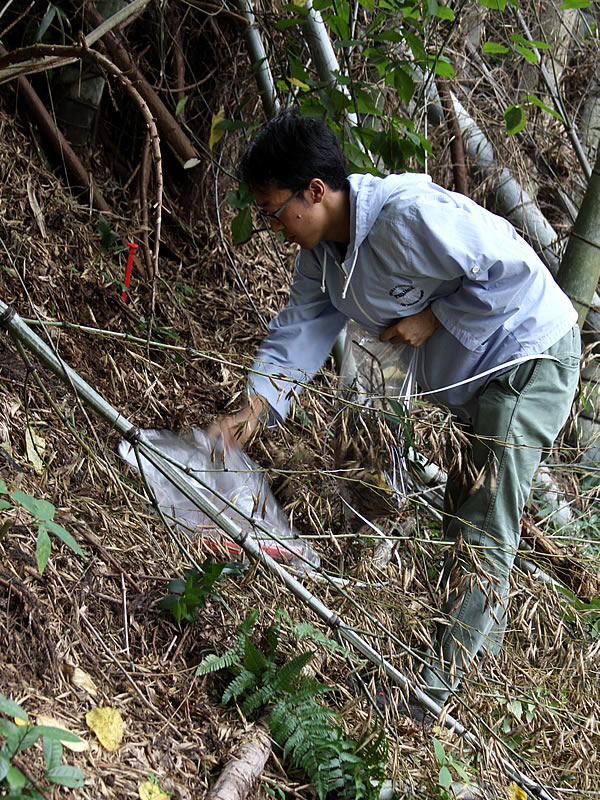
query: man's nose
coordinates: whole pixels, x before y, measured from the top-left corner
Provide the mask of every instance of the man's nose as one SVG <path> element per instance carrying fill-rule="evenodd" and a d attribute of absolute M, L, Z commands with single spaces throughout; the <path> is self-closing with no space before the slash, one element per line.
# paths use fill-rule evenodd
<path fill-rule="evenodd" d="M 269 220 L 272 232 L 278 232 L 284 230 L 284 224 L 278 219 L 272 216 Z"/>

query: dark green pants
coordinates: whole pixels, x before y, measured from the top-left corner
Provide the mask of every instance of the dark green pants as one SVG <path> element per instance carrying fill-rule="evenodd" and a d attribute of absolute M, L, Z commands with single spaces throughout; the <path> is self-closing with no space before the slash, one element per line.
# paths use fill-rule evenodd
<path fill-rule="evenodd" d="M 464 429 L 469 443 L 448 478 L 445 500 L 444 540 L 451 545 L 445 560 L 442 582 L 443 595 L 441 605 L 445 622 L 438 626 L 435 652 L 431 654 L 431 663 L 422 672 L 423 688 L 442 705 L 478 655 L 486 650 L 497 652 L 502 642 L 506 621 L 509 576 L 519 544 L 521 518 L 539 462 L 547 457 L 568 416 L 578 382 L 580 349 L 579 330 L 576 326 L 546 352 L 557 360 L 537 359 L 525 362 L 489 382 L 479 399 L 477 414 L 472 426 Z"/>

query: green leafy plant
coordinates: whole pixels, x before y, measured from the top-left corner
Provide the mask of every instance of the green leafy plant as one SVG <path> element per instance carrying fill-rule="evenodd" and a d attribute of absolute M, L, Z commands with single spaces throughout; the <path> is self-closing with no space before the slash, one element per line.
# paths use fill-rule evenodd
<path fill-rule="evenodd" d="M 278 613 L 275 622 L 265 633 L 266 651 L 259 650 L 250 637 L 259 616 L 254 610 L 241 625 L 235 645 L 220 656 L 209 654 L 199 666 L 196 675 L 205 675 L 223 669 L 229 670 L 233 676 L 223 692 L 222 704 L 235 700 L 246 717 L 268 709 L 270 734 L 282 750 L 283 758 L 304 769 L 312 782 L 320 800 L 329 796 L 359 800 L 378 797 L 385 773 L 387 745 L 383 731 L 367 734 L 359 741 L 349 740 L 344 737 L 338 713 L 324 704 L 320 698 L 332 689 L 303 673 L 314 652 L 303 652 L 279 666 L 277 655 L 282 615 Z M 315 632 L 304 629 L 303 634 L 311 635 Z"/>
<path fill-rule="evenodd" d="M 432 737 L 436 757 L 440 767 L 438 777 L 438 782 L 440 789 L 440 796 L 446 800 L 455 795 L 450 793 L 453 780 L 452 772 L 453 770 L 468 787 L 471 781 L 464 765 L 456 760 L 449 754 L 447 754 L 443 745 L 437 738 Z"/>
<path fill-rule="evenodd" d="M 568 599 L 568 606 L 566 606 L 565 617 L 569 620 L 574 621 L 576 612 L 581 620 L 589 626 L 589 631 L 592 638 L 598 638 L 600 635 L 600 595 L 594 596 L 589 602 L 585 602 L 580 599 L 570 590 L 562 586 L 557 584 L 557 589 Z"/>
<path fill-rule="evenodd" d="M 51 551 L 51 545 L 50 532 L 58 537 L 77 555 L 85 559 L 85 555 L 72 535 L 62 526 L 54 521 L 55 506 L 48 501 L 37 499 L 17 489 L 10 490 L 4 482 L 0 479 L 0 494 L 8 495 L 12 502 L 0 497 L 0 511 L 12 509 L 18 506 L 23 508 L 33 516 L 38 524 L 38 531 L 36 547 L 36 556 L 38 568 L 41 576 L 47 564 Z M 6 533 L 6 523 L 1 528 L 2 532 Z"/>
<path fill-rule="evenodd" d="M 101 249 L 102 252 L 116 253 L 126 249 L 125 245 L 118 245 L 119 238 L 119 234 L 111 228 L 110 224 L 106 218 L 101 214 L 98 219 L 98 232 L 100 237 Z"/>
<path fill-rule="evenodd" d="M 244 569 L 243 564 L 234 562 L 217 563 L 208 558 L 202 565 L 202 570 L 190 569 L 184 569 L 184 579 L 175 579 L 168 584 L 168 590 L 172 593 L 164 598 L 158 603 L 160 607 L 171 611 L 178 624 L 184 619 L 190 622 L 195 622 L 198 608 L 205 607 L 207 599 L 216 595 L 215 584 L 226 575 L 241 575 Z"/>
<path fill-rule="evenodd" d="M 60 728 L 31 724 L 27 714 L 19 704 L 0 694 L 0 722 L 0 734 L 5 740 L 0 750 L 0 795 L 12 798 L 21 798 L 29 800 L 41 800 L 46 796 L 41 793 L 51 785 L 59 785 L 71 788 L 81 788 L 84 783 L 82 771 L 77 768 L 62 763 L 63 757 L 62 742 L 78 743 L 82 741 L 78 736 Z M 41 737 L 42 743 L 42 750 L 44 765 L 44 779 L 47 785 L 43 786 L 26 773 L 19 761 L 19 754 L 33 747 Z M 16 724 L 6 717 L 11 717 L 18 720 L 20 724 Z"/>

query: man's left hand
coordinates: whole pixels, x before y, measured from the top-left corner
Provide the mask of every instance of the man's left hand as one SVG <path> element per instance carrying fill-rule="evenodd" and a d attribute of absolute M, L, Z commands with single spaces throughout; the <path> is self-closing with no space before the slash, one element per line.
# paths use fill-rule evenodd
<path fill-rule="evenodd" d="M 434 332 L 441 324 L 429 306 L 422 311 L 416 314 L 402 318 L 389 327 L 380 334 L 379 339 L 382 343 L 388 341 L 394 344 L 406 343 L 414 347 L 418 347 L 424 343 Z"/>

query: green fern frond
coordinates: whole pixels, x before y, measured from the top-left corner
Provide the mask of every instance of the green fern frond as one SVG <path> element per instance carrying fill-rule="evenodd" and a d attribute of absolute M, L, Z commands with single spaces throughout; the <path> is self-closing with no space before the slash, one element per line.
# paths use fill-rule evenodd
<path fill-rule="evenodd" d="M 292 626 L 292 630 L 294 634 L 299 641 L 305 638 L 307 638 L 324 647 L 333 653 L 339 653 L 356 660 L 355 655 L 346 647 L 333 640 L 320 630 L 314 627 L 311 623 L 305 622 L 299 622 Z"/>
<path fill-rule="evenodd" d="M 231 681 L 224 691 L 221 702 L 224 705 L 232 699 L 236 699 L 246 692 L 255 688 L 256 680 L 254 673 L 246 669 L 243 669 L 238 676 Z"/>
<path fill-rule="evenodd" d="M 249 637 L 245 637 L 243 663 L 245 668 L 251 671 L 255 676 L 260 677 L 267 668 L 268 664 L 268 660 L 258 648 L 254 644 Z"/>
<path fill-rule="evenodd" d="M 292 691 L 294 681 L 299 678 L 304 667 L 309 663 L 315 652 L 307 652 L 300 654 L 285 664 L 277 673 L 272 683 L 273 688 L 275 692 Z"/>
<path fill-rule="evenodd" d="M 272 686 L 268 685 L 258 689 L 245 699 L 241 705 L 241 709 L 245 716 L 249 716 L 255 712 L 258 709 L 269 704 L 273 698 Z"/>
<path fill-rule="evenodd" d="M 210 654 L 206 656 L 196 669 L 196 676 L 200 676 L 215 672 L 224 669 L 231 669 L 240 659 L 235 647 L 223 653 L 220 657 L 216 654 Z"/>

